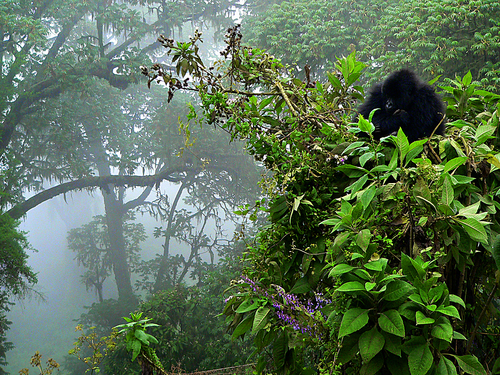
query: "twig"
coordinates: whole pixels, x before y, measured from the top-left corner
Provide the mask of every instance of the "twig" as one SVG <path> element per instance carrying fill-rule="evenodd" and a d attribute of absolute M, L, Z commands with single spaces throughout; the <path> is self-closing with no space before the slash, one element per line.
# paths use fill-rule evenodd
<path fill-rule="evenodd" d="M 495 283 L 495 285 L 489 296 L 487 301 L 484 306 L 477 320 L 476 324 L 472 333 L 467 343 L 466 352 L 466 354 L 468 354 L 470 350 L 471 345 L 474 339 L 477 332 L 478 327 L 482 318 L 485 313 L 495 294 L 498 287 L 498 283 Z"/>
<path fill-rule="evenodd" d="M 281 94 L 289 107 L 291 111 L 294 116 L 297 116 L 297 114 L 293 105 L 290 101 L 287 95 L 284 90 L 283 85 L 282 87 L 281 82 L 277 81 L 276 84 L 276 85 L 279 89 Z"/>

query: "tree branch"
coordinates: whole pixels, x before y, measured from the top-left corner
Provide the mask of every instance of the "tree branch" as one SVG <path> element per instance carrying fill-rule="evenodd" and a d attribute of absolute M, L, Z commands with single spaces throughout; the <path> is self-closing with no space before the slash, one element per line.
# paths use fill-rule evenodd
<path fill-rule="evenodd" d="M 73 181 L 60 184 L 60 185 L 44 190 L 23 202 L 16 205 L 5 213 L 15 219 L 19 219 L 31 209 L 46 201 L 51 199 L 59 195 L 72 191 L 98 187 L 102 189 L 109 190 L 109 185 L 120 186 L 151 186 L 158 185 L 161 181 L 166 180 L 172 182 L 180 182 L 183 178 L 176 175 L 176 174 L 188 171 L 191 168 L 184 166 L 179 167 L 173 167 L 154 175 L 138 176 L 121 176 L 117 175 L 88 177 Z"/>

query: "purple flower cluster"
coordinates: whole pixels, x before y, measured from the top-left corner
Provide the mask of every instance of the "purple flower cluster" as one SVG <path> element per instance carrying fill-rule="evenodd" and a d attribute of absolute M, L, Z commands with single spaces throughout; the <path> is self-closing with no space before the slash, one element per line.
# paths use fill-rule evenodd
<path fill-rule="evenodd" d="M 261 296 L 268 298 L 275 310 L 276 316 L 285 324 L 302 333 L 319 338 L 321 338 L 320 330 L 321 324 L 317 324 L 324 322 L 326 318 L 323 313 L 317 314 L 317 311 L 331 303 L 331 300 L 324 298 L 322 293 L 315 293 L 314 298 L 303 301 L 296 295 L 291 293 L 287 293 L 284 288 L 278 285 L 271 285 L 278 293 L 271 293 L 267 290 L 259 285 L 253 280 L 245 276 L 239 281 L 248 285 L 253 292 Z"/>

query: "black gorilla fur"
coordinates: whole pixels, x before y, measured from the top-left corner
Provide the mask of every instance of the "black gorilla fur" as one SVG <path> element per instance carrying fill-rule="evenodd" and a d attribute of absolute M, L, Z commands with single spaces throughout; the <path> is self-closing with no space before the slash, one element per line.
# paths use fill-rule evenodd
<path fill-rule="evenodd" d="M 401 128 L 411 142 L 423 137 L 429 137 L 440 122 L 441 123 L 434 133 L 444 135 L 445 126 L 443 117 L 445 113 L 445 108 L 443 102 L 430 85 L 421 81 L 413 71 L 406 69 L 393 72 L 387 77 L 383 83 L 378 83 L 370 90 L 368 98 L 357 110 L 367 120 L 371 111 L 379 107 L 373 116 L 372 121 L 375 126 L 374 138 L 379 139 L 392 133 Z"/>

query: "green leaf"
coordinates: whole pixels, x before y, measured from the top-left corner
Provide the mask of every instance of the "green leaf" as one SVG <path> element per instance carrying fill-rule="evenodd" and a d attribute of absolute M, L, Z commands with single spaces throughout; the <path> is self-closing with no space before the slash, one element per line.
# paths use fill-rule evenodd
<path fill-rule="evenodd" d="M 359 282 L 357 281 L 353 281 L 342 284 L 338 289 L 337 287 L 336 291 L 342 292 L 361 291 L 365 291 L 365 286 Z"/>
<path fill-rule="evenodd" d="M 404 253 L 401 253 L 401 265 L 403 272 L 403 274 L 407 276 L 410 282 L 415 283 L 416 281 L 420 281 L 424 278 L 425 274 L 425 270 L 416 262 Z"/>
<path fill-rule="evenodd" d="M 336 265 L 329 273 L 329 277 L 337 276 L 343 274 L 347 273 L 354 269 L 354 267 L 344 263 L 343 263 Z"/>
<path fill-rule="evenodd" d="M 456 222 L 460 223 L 462 227 L 473 240 L 483 243 L 487 244 L 488 240 L 486 232 L 484 226 L 477 220 L 473 218 L 468 218 L 463 220 L 461 219 L 455 219 Z"/>
<path fill-rule="evenodd" d="M 450 305 L 445 307 L 440 307 L 436 309 L 436 311 L 446 315 L 451 316 L 458 319 L 461 319 L 458 310 L 453 306 Z"/>
<path fill-rule="evenodd" d="M 365 253 L 370 243 L 370 240 L 372 236 L 371 232 L 367 229 L 364 229 L 358 233 L 356 237 L 356 243 L 363 251 Z"/>
<path fill-rule="evenodd" d="M 384 350 L 393 354 L 400 357 L 401 355 L 401 338 L 388 333 L 384 331 L 382 331 L 383 337 L 384 335 L 385 341 Z"/>
<path fill-rule="evenodd" d="M 366 152 L 362 154 L 359 159 L 359 162 L 362 167 L 364 167 L 367 162 L 373 158 L 374 158 L 375 154 L 374 152 Z"/>
<path fill-rule="evenodd" d="M 409 295 L 415 288 L 408 283 L 401 280 L 397 280 L 388 284 L 386 290 L 384 294 L 383 299 L 387 301 L 396 301 Z"/>
<path fill-rule="evenodd" d="M 392 309 L 381 313 L 378 319 L 378 322 L 381 329 L 387 332 L 400 337 L 405 337 L 405 330 L 404 323 L 398 311 Z"/>
<path fill-rule="evenodd" d="M 256 301 L 252 299 L 247 299 L 241 303 L 236 310 L 237 313 L 242 314 L 250 311 L 255 310 L 259 307 L 259 301 Z"/>
<path fill-rule="evenodd" d="M 467 74 L 464 76 L 462 81 L 464 86 L 469 86 L 471 84 L 472 80 L 472 74 L 470 70 L 469 70 Z"/>
<path fill-rule="evenodd" d="M 256 311 L 253 323 L 252 333 L 254 334 L 264 327 L 267 322 L 266 318 L 270 311 L 270 309 L 262 306 Z"/>
<path fill-rule="evenodd" d="M 358 308 L 352 308 L 345 313 L 342 319 L 339 331 L 339 338 L 348 335 L 357 331 L 364 327 L 368 323 L 369 319 L 368 314 L 369 310 Z"/>
<path fill-rule="evenodd" d="M 494 133 L 497 129 L 497 126 L 493 126 L 489 124 L 484 124 L 477 127 L 475 136 L 477 140 L 477 142 L 473 145 L 476 147 L 482 144 L 488 140 Z"/>
<path fill-rule="evenodd" d="M 462 334 L 456 331 L 454 331 L 453 334 L 453 339 L 460 340 L 467 340 L 467 338 Z"/>
<path fill-rule="evenodd" d="M 142 347 L 141 342 L 138 340 L 134 340 L 130 342 L 130 347 L 133 353 L 132 354 L 132 361 L 134 361 L 136 359 L 140 352 Z"/>
<path fill-rule="evenodd" d="M 408 362 L 410 370 L 411 375 L 424 375 L 428 372 L 432 365 L 433 361 L 433 357 L 428 345 L 425 341 L 418 345 L 414 346 L 408 356 Z"/>
<path fill-rule="evenodd" d="M 273 357 L 275 366 L 279 369 L 280 369 L 284 366 L 287 352 L 288 350 L 288 341 L 285 330 L 284 330 L 274 342 L 273 345 Z"/>
<path fill-rule="evenodd" d="M 492 256 L 495 262 L 496 267 L 500 272 L 500 235 L 497 235 L 494 240 L 492 244 L 491 249 Z M 451 297 L 450 300 L 451 302 Z"/>
<path fill-rule="evenodd" d="M 485 375 L 487 374 L 485 370 L 481 364 L 475 356 L 471 355 L 467 355 L 459 356 L 453 355 L 453 357 L 457 359 L 458 364 L 463 371 L 469 374 L 476 375 Z"/>
<path fill-rule="evenodd" d="M 295 294 L 301 294 L 309 292 L 312 288 L 307 277 L 305 276 L 301 278 L 297 280 L 297 281 L 290 291 L 290 293 Z"/>
<path fill-rule="evenodd" d="M 450 176 L 446 173 L 443 183 L 442 192 L 442 196 L 441 200 L 442 204 L 446 206 L 450 206 L 452 204 L 454 197 L 454 189 L 453 189 Z"/>
<path fill-rule="evenodd" d="M 449 294 L 449 298 L 450 302 L 460 304 L 463 308 L 467 307 L 465 305 L 465 302 L 459 297 L 453 294 Z"/>
<path fill-rule="evenodd" d="M 436 369 L 436 375 L 457 375 L 456 367 L 455 366 L 452 361 L 451 361 L 443 356 L 442 356 L 440 361 Z"/>
<path fill-rule="evenodd" d="M 148 336 L 144 331 L 140 329 L 136 329 L 134 333 L 134 336 L 143 344 L 147 346 L 149 345 Z"/>
<path fill-rule="evenodd" d="M 359 371 L 359 375 L 374 375 L 378 374 L 381 368 L 383 367 L 384 363 L 384 359 L 382 355 L 379 355 L 374 358 L 368 363 L 363 364 Z"/>
<path fill-rule="evenodd" d="M 424 315 L 421 311 L 416 311 L 416 324 L 419 325 L 433 324 L 435 321 L 435 319 L 433 319 Z"/>
<path fill-rule="evenodd" d="M 356 355 L 359 350 L 358 342 L 360 334 L 355 334 L 344 337 L 342 342 L 342 346 L 339 352 L 338 358 L 339 362 L 344 364 L 350 361 Z"/>
<path fill-rule="evenodd" d="M 244 320 L 239 323 L 238 325 L 235 329 L 232 335 L 232 339 L 235 339 L 244 334 L 251 329 L 251 328 L 253 324 L 253 314 L 249 314 L 251 315 L 246 316 Z"/>
<path fill-rule="evenodd" d="M 363 188 L 363 187 L 368 180 L 368 175 L 365 175 L 361 177 L 348 187 L 344 190 L 352 192 L 350 193 L 353 194 L 354 194 Z"/>
<path fill-rule="evenodd" d="M 431 334 L 432 336 L 442 340 L 444 340 L 450 343 L 451 343 L 453 334 L 453 329 L 451 324 L 449 320 L 445 317 L 441 316 L 437 320 L 435 324 L 432 329 Z"/>
<path fill-rule="evenodd" d="M 370 204 L 375 196 L 377 189 L 375 185 L 373 185 L 364 191 L 360 197 L 360 199 L 362 203 L 364 209 L 366 210 L 366 209 Z"/>
<path fill-rule="evenodd" d="M 371 262 L 369 262 L 365 264 L 364 265 L 365 268 L 373 271 L 380 272 L 383 270 L 387 263 L 387 259 L 381 258 L 381 259 Z"/>
<path fill-rule="evenodd" d="M 397 135 L 396 142 L 397 148 L 399 149 L 400 155 L 400 164 L 403 165 L 405 157 L 409 150 L 409 142 L 407 137 L 402 129 L 403 128 L 399 128 Z"/>
<path fill-rule="evenodd" d="M 464 156 L 465 157 L 457 157 L 448 161 L 445 165 L 444 168 L 443 173 L 447 173 L 452 170 L 462 165 L 467 161 L 468 157 Z"/>
<path fill-rule="evenodd" d="M 383 349 L 385 342 L 383 335 L 377 330 L 376 325 L 370 330 L 363 333 L 360 337 L 359 341 L 359 345 L 360 353 L 364 363 L 368 363 L 373 358 Z"/>
<path fill-rule="evenodd" d="M 366 281 L 365 286 L 366 291 L 371 291 L 377 284 L 373 282 L 367 282 Z"/>

